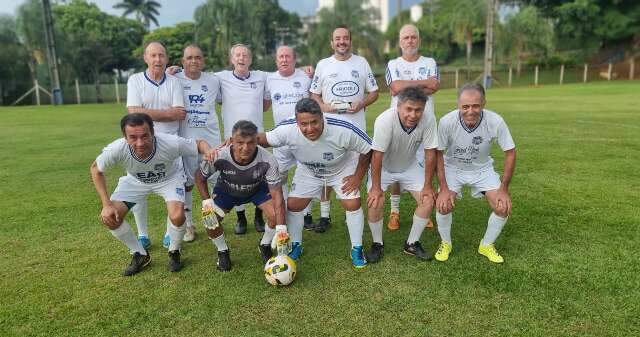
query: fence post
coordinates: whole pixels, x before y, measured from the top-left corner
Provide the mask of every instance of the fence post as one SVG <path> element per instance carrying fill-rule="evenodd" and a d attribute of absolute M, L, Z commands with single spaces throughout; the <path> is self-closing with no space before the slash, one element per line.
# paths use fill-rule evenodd
<path fill-rule="evenodd" d="M 457 67 L 455 70 L 455 88 L 457 89 L 459 86 L 459 70 Z"/>
<path fill-rule="evenodd" d="M 512 78 L 513 72 L 513 68 L 510 64 L 508 76 L 508 87 L 511 87 L 512 85 Z"/>
<path fill-rule="evenodd" d="M 115 87 L 116 101 L 119 105 L 120 101 L 119 89 L 118 82 L 118 77 L 117 74 L 114 78 Z"/>
<path fill-rule="evenodd" d="M 561 86 L 563 84 L 564 72 L 564 64 L 562 64 L 560 70 L 560 82 L 559 82 Z"/>
<path fill-rule="evenodd" d="M 37 80 L 34 80 L 34 85 L 36 98 L 36 102 L 39 107 L 41 105 L 40 96 L 40 90 L 39 85 Z"/>
<path fill-rule="evenodd" d="M 612 63 L 609 63 L 608 65 L 607 80 L 610 81 L 612 76 Z"/>
<path fill-rule="evenodd" d="M 586 83 L 587 82 L 588 70 L 588 64 L 586 63 L 584 64 L 583 79 L 583 83 Z"/>
<path fill-rule="evenodd" d="M 539 78 L 539 66 L 537 65 L 536 64 L 535 68 L 534 85 L 537 86 L 538 86 Z"/>
<path fill-rule="evenodd" d="M 634 79 L 635 65 L 635 60 L 633 56 L 629 61 L 630 63 L 629 80 L 633 80 Z"/>
<path fill-rule="evenodd" d="M 76 94 L 77 104 L 81 104 L 81 100 L 79 84 L 77 77 L 75 80 L 75 84 Z"/>

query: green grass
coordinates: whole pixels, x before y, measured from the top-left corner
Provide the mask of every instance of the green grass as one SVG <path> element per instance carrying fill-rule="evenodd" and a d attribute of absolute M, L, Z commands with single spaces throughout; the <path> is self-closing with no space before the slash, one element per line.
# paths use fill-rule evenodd
<path fill-rule="evenodd" d="M 506 263 L 494 266 L 475 252 L 484 232 L 489 209 L 485 201 L 466 198 L 457 203 L 453 228 L 454 251 L 448 263 L 422 263 L 401 253 L 401 243 L 407 237 L 414 203 L 405 195 L 402 202 L 402 230 L 385 234 L 386 255 L 382 262 L 361 271 L 352 270 L 348 256 L 349 243 L 342 210 L 335 201 L 332 205 L 333 225 L 326 234 L 304 233 L 305 251 L 298 267 L 298 279 L 288 288 L 275 288 L 264 282 L 256 246 L 259 236 L 251 229 L 246 236 L 227 235 L 235 268 L 224 275 L 214 270 L 214 249 L 198 226 L 198 240 L 184 247 L 185 270 L 171 275 L 166 269 L 166 254 L 159 241 L 164 231 L 163 205 L 157 196 L 150 200 L 150 216 L 153 264 L 141 274 L 126 279 L 119 275 L 129 260 L 125 249 L 98 221 L 100 205 L 89 176 L 89 165 L 105 144 L 119 136 L 118 123 L 124 107 L 115 105 L 0 108 L 0 176 L 1 185 L 0 277 L 0 336 L 61 335 L 88 336 L 222 335 L 239 336 L 356 336 L 386 335 L 419 336 L 630 336 L 640 332 L 639 206 L 640 111 L 637 101 L 639 81 L 490 90 L 487 107 L 500 113 L 506 119 L 517 146 L 519 160 L 511 188 L 515 209 L 497 243 Z M 455 92 L 445 90 L 435 96 L 438 117 L 455 106 Z M 388 96 L 383 96 L 369 111 L 369 129 L 376 115 L 388 106 Z M 436 232 L 425 231 L 422 241 L 432 252 L 438 243 Z M 111 191 L 120 172 L 108 174 Z M 496 151 L 496 162 L 500 171 L 503 157 Z M 365 228 L 365 246 L 370 244 L 370 233 Z M 232 216 L 224 226 L 231 231 Z"/>

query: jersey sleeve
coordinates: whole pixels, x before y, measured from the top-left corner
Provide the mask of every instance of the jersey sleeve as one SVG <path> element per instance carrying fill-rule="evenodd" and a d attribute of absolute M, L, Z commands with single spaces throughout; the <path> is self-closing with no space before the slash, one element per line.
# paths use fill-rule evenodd
<path fill-rule="evenodd" d="M 312 93 L 317 94 L 321 94 L 322 90 L 322 80 L 321 82 L 323 67 L 323 62 L 319 62 L 317 65 L 310 87 L 309 91 Z"/>
<path fill-rule="evenodd" d="M 202 160 L 199 166 L 200 172 L 205 179 L 207 179 L 213 175 L 216 171 L 215 167 L 214 162 L 210 162 L 205 160 Z"/>
<path fill-rule="evenodd" d="M 268 144 L 272 147 L 279 147 L 287 145 L 287 135 L 291 129 L 288 125 L 278 125 L 272 130 L 265 133 Z"/>
<path fill-rule="evenodd" d="M 358 128 L 354 126 L 349 134 L 350 135 L 349 140 L 349 145 L 347 148 L 348 150 L 357 152 L 361 154 L 367 154 L 371 149 L 371 144 L 372 142 L 368 135 Z"/>
<path fill-rule="evenodd" d="M 143 107 L 142 97 L 138 83 L 136 80 L 136 76 L 130 76 L 127 82 L 127 107 Z"/>
<path fill-rule="evenodd" d="M 366 67 L 367 79 L 366 88 L 367 92 L 371 92 L 376 91 L 378 90 L 378 86 L 374 75 L 369 64 L 365 60 Z"/>
<path fill-rule="evenodd" d="M 438 66 L 434 59 L 430 59 L 429 64 L 429 70 L 428 77 L 436 77 L 439 83 L 440 80 L 440 75 Z"/>
<path fill-rule="evenodd" d="M 426 127 L 423 135 L 423 139 L 424 149 L 434 149 L 438 148 L 439 140 L 438 128 L 436 124 L 435 117 L 431 116 L 427 116 L 429 117 L 424 121 L 427 123 L 427 127 Z"/>
<path fill-rule="evenodd" d="M 438 145 L 437 149 L 440 151 L 445 151 L 448 147 L 449 145 L 448 132 L 447 132 L 449 129 L 447 121 L 446 116 L 442 118 L 441 117 L 439 127 L 437 131 L 438 135 Z"/>
<path fill-rule="evenodd" d="M 120 141 L 115 141 L 105 147 L 95 160 L 99 171 L 104 173 L 104 172 L 122 161 L 121 152 L 117 150 L 121 148 Z"/>
<path fill-rule="evenodd" d="M 278 164 L 274 156 L 273 155 L 269 155 L 267 160 L 269 165 L 269 167 L 266 173 L 265 177 L 266 181 L 270 188 L 271 187 L 277 187 L 281 185 L 281 181 L 280 174 L 278 168 Z"/>
<path fill-rule="evenodd" d="M 374 133 L 372 142 L 371 149 L 381 152 L 386 152 L 390 144 L 391 140 L 391 135 L 390 126 L 385 122 L 384 115 L 380 115 L 376 120 L 374 124 Z"/>
<path fill-rule="evenodd" d="M 195 139 L 185 138 L 176 136 L 175 139 L 176 139 L 176 143 L 178 146 L 178 152 L 180 156 L 197 156 L 198 152 L 197 143 Z"/>
<path fill-rule="evenodd" d="M 497 142 L 503 151 L 507 151 L 515 148 L 515 144 L 513 140 L 509 130 L 503 119 L 498 127 L 497 132 Z"/>
<path fill-rule="evenodd" d="M 387 67 L 385 73 L 385 78 L 387 86 L 390 86 L 393 81 L 396 80 L 397 80 L 397 76 L 395 74 L 396 72 L 394 68 L 394 64 L 393 60 L 392 60 L 388 62 Z"/>
<path fill-rule="evenodd" d="M 172 107 L 185 107 L 183 89 L 180 80 L 174 77 L 172 83 Z"/>

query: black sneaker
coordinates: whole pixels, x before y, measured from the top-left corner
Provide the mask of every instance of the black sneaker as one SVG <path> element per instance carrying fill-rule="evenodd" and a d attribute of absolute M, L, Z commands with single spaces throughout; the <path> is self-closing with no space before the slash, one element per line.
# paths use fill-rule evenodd
<path fill-rule="evenodd" d="M 222 251 L 218 251 L 217 269 L 222 272 L 226 272 L 231 270 L 231 263 L 229 250 L 226 250 Z"/>
<path fill-rule="evenodd" d="M 123 276 L 131 276 L 140 272 L 147 266 L 151 263 L 151 257 L 147 251 L 147 255 L 143 255 L 138 252 L 136 252 L 132 255 L 132 259 L 130 265 L 123 271 Z"/>
<path fill-rule="evenodd" d="M 254 225 L 257 233 L 258 232 L 264 232 L 265 230 L 265 222 L 263 218 L 262 211 L 257 207 L 256 206 L 254 217 Z"/>
<path fill-rule="evenodd" d="M 310 213 L 304 215 L 304 226 L 303 228 L 308 231 L 310 231 L 314 230 L 315 226 L 314 222 L 313 224 L 313 219 L 311 214 Z"/>
<path fill-rule="evenodd" d="M 262 258 L 263 264 L 266 264 L 267 262 L 273 255 L 272 251 L 271 246 L 270 244 L 259 244 L 258 248 Z"/>
<path fill-rule="evenodd" d="M 245 215 L 245 211 L 241 211 L 237 212 L 237 219 L 238 219 L 234 229 L 235 234 L 241 235 L 246 233 L 247 229 L 247 220 Z"/>
<path fill-rule="evenodd" d="M 330 224 L 330 218 L 321 217 L 319 221 L 316 225 L 314 229 L 316 233 L 324 233 L 327 229 Z"/>
<path fill-rule="evenodd" d="M 179 250 L 168 251 L 169 261 L 168 265 L 170 272 L 178 272 L 182 269 L 183 265 L 180 260 L 180 258 L 181 254 Z"/>
<path fill-rule="evenodd" d="M 384 248 L 383 244 L 377 242 L 373 242 L 371 246 L 371 248 L 366 257 L 368 262 L 371 263 L 377 263 L 383 257 L 384 253 Z"/>
<path fill-rule="evenodd" d="M 404 253 L 410 255 L 412 255 L 422 260 L 427 260 L 427 261 L 432 259 L 432 256 L 431 256 L 425 252 L 421 245 L 419 241 L 416 241 L 415 243 L 409 244 L 405 242 L 404 247 Z"/>

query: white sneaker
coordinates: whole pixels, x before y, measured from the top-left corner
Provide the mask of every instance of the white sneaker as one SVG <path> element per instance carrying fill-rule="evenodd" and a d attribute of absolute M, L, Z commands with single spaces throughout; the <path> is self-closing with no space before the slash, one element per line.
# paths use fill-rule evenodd
<path fill-rule="evenodd" d="M 195 240 L 195 230 L 194 226 L 187 226 L 186 229 L 185 233 L 183 237 L 183 241 L 187 242 L 191 242 Z"/>

